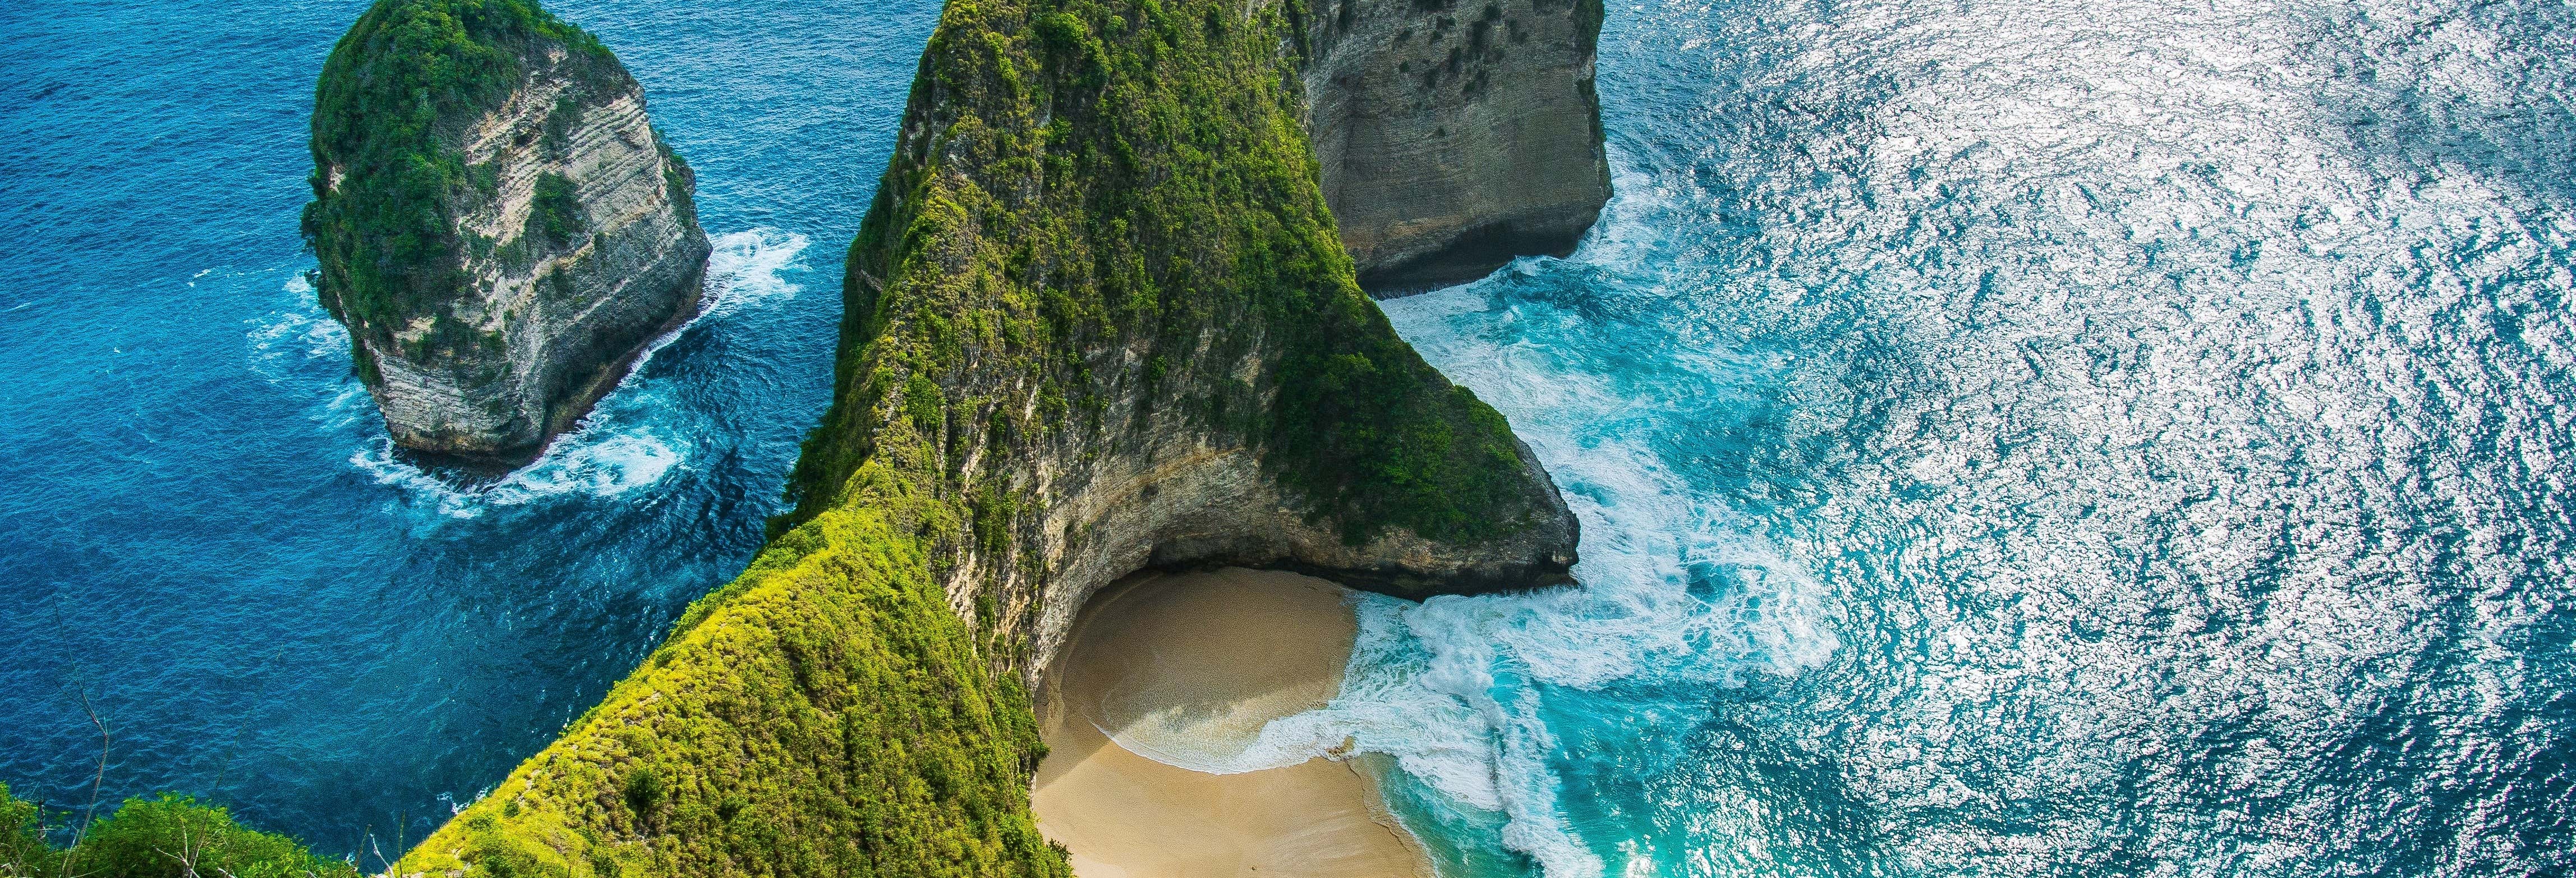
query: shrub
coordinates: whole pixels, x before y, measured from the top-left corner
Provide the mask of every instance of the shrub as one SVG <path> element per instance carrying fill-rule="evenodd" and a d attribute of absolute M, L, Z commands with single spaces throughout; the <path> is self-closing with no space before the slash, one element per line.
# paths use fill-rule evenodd
<path fill-rule="evenodd" d="M 805 444 L 793 480 L 797 511 L 774 522 L 774 540 L 738 579 L 690 605 L 658 652 L 556 741 L 406 857 L 399 871 L 487 878 L 522 875 L 1013 876 L 1063 878 L 1070 867 L 1030 818 L 1026 789 L 1044 752 L 1021 680 L 1028 592 L 997 603 L 978 586 L 1024 572 L 1022 588 L 1045 589 L 1052 572 L 1020 541 L 1045 506 L 1039 474 L 1012 470 L 1049 442 L 1074 455 L 1116 452 L 1116 415 L 1172 412 L 1215 440 L 1249 449 L 1312 517 L 1357 542 L 1399 526 L 1436 540 L 1472 541 L 1526 527 L 1542 506 L 1501 416 L 1425 364 L 1358 287 L 1325 205 L 1303 128 L 1294 53 L 1298 4 L 1238 6 L 1225 0 L 953 0 L 924 53 L 897 151 L 849 252 L 834 404 Z M 968 621 L 950 589 L 975 590 Z M 1269 359 L 1236 377 L 1256 343 Z"/>
<path fill-rule="evenodd" d="M 199 878 L 204 875 L 237 878 L 356 878 L 358 870 L 347 862 L 319 857 L 291 838 L 238 825 L 226 808 L 174 793 L 131 799 L 81 833 L 74 848 L 57 849 L 48 841 L 38 807 L 9 795 L 6 785 L 0 786 L 0 876 L 47 876 L 66 874 L 103 878 Z"/>
<path fill-rule="evenodd" d="M 0 783 L 0 878 L 26 878 L 30 876 L 58 874 L 59 855 L 46 840 L 38 805 L 11 796 L 5 783 Z"/>

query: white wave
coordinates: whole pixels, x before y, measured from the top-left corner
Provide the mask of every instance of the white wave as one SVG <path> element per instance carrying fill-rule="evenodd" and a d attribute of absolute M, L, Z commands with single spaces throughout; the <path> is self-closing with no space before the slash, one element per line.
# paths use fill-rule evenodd
<path fill-rule="evenodd" d="M 614 395 L 634 380 L 661 350 L 706 320 L 736 313 L 747 308 L 771 306 L 792 298 L 802 287 L 779 278 L 779 271 L 804 271 L 800 256 L 809 243 L 807 236 L 764 227 L 718 236 L 713 241 L 697 316 L 648 343 L 632 365 Z"/>
<path fill-rule="evenodd" d="M 462 487 L 400 459 L 379 423 L 348 462 L 381 484 L 401 489 L 406 504 L 448 518 L 474 518 L 488 511 L 571 494 L 615 498 L 654 484 L 686 464 L 690 443 L 672 434 L 685 432 L 662 423 L 678 408 L 644 376 L 654 356 L 700 323 L 751 308 L 770 306 L 793 298 L 802 287 L 781 277 L 781 273 L 805 270 L 800 257 L 809 244 L 807 236 L 762 227 L 715 237 L 698 317 L 649 343 L 618 385 L 572 430 L 557 438 L 538 459 L 494 483 Z M 343 392 L 328 410 L 343 420 L 363 416 L 371 406 L 354 405 L 367 399 L 361 389 L 354 398 Z M 345 331 L 337 343 L 346 349 Z"/>
<path fill-rule="evenodd" d="M 247 321 L 251 371 L 273 385 L 293 380 L 292 367 L 303 363 L 345 356 L 350 342 L 346 330 L 320 307 L 314 287 L 299 274 L 291 274 L 280 289 L 294 297 L 290 304 Z"/>
<path fill-rule="evenodd" d="M 748 308 L 772 306 L 793 298 L 803 287 L 781 277 L 781 272 L 801 272 L 809 269 L 801 259 L 810 242 L 807 236 L 764 227 L 721 235 L 713 240 L 707 269 L 708 283 L 707 299 L 701 305 L 701 318 L 731 314 Z"/>
<path fill-rule="evenodd" d="M 396 456 L 391 439 L 379 434 L 350 456 L 349 463 L 381 484 L 402 489 L 406 505 L 449 518 L 475 518 L 495 508 L 517 506 L 568 494 L 614 498 L 657 483 L 686 462 L 686 444 L 648 432 L 610 432 L 576 442 L 559 441 L 543 458 L 489 485 L 461 486 L 424 471 Z"/>
<path fill-rule="evenodd" d="M 1740 685 L 1749 673 L 1789 675 L 1822 662 L 1837 648 L 1824 589 L 1804 570 L 1740 528 L 1725 504 L 1693 488 L 1629 429 L 1657 407 L 1528 344 L 1494 342 L 1449 322 L 1511 322 L 1538 315 L 1482 313 L 1481 296 L 1455 291 L 1408 298 L 1387 309 L 1430 358 L 1510 416 L 1550 469 L 1585 527 L 1576 574 L 1583 587 L 1517 595 L 1436 598 L 1417 604 L 1375 596 L 1360 599 L 1361 630 L 1341 694 L 1325 708 L 1273 721 L 1232 768 L 1248 770 L 1354 751 L 1391 755 L 1404 772 L 1461 805 L 1505 814 L 1501 843 L 1536 860 L 1551 878 L 1599 876 L 1606 867 L 1565 821 L 1549 759 L 1558 746 L 1540 713 L 1547 688 L 1592 690 L 1629 680 L 1720 686 Z M 1731 368 L 1721 357 L 1685 359 L 1679 368 L 1707 372 Z"/>
<path fill-rule="evenodd" d="M 375 413 L 372 397 L 362 383 L 351 377 L 346 377 L 334 386 L 332 396 L 318 407 L 311 418 L 328 432 L 334 433 L 364 429 Z"/>

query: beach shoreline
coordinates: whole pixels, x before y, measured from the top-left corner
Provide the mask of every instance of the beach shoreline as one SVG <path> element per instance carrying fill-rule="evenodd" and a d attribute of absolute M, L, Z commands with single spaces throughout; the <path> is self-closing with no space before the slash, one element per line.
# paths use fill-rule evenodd
<path fill-rule="evenodd" d="M 1147 878 L 1228 875 L 1430 878 L 1433 873 L 1418 843 L 1386 812 L 1374 782 L 1351 763 L 1319 756 L 1272 767 L 1240 768 L 1295 760 L 1302 753 L 1270 754 L 1253 745 L 1267 721 L 1322 706 L 1337 693 L 1357 630 L 1346 588 L 1293 573 L 1228 569 L 1143 575 L 1106 588 L 1084 608 L 1065 649 L 1042 683 L 1038 709 L 1042 737 L 1051 749 L 1033 784 L 1032 801 L 1041 831 L 1071 851 L 1076 878 Z"/>

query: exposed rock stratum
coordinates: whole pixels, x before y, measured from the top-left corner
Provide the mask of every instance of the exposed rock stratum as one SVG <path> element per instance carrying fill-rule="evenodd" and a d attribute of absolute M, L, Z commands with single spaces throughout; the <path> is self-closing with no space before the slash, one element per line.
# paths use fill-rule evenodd
<path fill-rule="evenodd" d="M 1384 298 L 1474 280 L 1522 255 L 1569 255 L 1596 220 L 1611 191 L 1594 80 L 1595 49 L 1604 11 L 1599 0 L 1318 0 L 1304 27 L 1310 51 L 1302 73 L 1309 101 L 1306 117 L 1326 196 L 1364 288 Z"/>
<path fill-rule="evenodd" d="M 315 197 L 305 225 L 321 262 L 317 285 L 322 303 L 349 328 L 358 367 L 397 445 L 410 450 L 511 466 L 532 458 L 614 387 L 646 344 L 696 314 L 710 244 L 693 214 L 691 173 L 651 126 L 640 86 L 597 41 L 522 1 L 385 0 L 369 10 L 327 61 L 314 121 Z"/>
<path fill-rule="evenodd" d="M 1566 583 L 1579 534 L 1553 483 L 1501 414 L 1426 364 L 1363 291 L 1323 189 L 1334 176 L 1309 143 L 1310 71 L 1320 52 L 1304 6 L 1227 0 L 954 0 L 928 43 L 885 177 L 848 253 L 832 406 L 805 444 L 771 542 L 740 577 L 690 606 L 662 647 L 563 734 L 396 865 L 401 874 L 1066 876 L 1069 866 L 1029 818 L 1027 788 L 1041 748 L 1027 693 L 1093 591 L 1144 567 L 1224 564 L 1295 569 L 1410 598 Z M 1523 80 L 1490 72 L 1480 87 L 1494 97 Z M 1343 168 L 1366 163 L 1344 146 Z"/>

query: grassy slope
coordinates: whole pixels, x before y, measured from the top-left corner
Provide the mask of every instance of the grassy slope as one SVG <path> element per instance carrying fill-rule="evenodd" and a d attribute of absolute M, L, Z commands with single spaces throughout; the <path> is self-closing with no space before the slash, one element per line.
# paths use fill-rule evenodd
<path fill-rule="evenodd" d="M 859 477 L 866 502 L 820 515 L 762 555 L 714 614 L 678 634 L 566 735 L 411 853 L 400 871 L 441 871 L 471 864 L 475 873 L 499 876 L 612 874 L 945 875 L 1065 875 L 1067 870 L 1027 817 L 1024 788 L 1040 751 L 1025 697 L 1008 677 L 989 676 L 963 623 L 947 610 L 930 575 L 936 533 L 955 527 L 945 508 L 881 467 L 869 466 Z"/>
<path fill-rule="evenodd" d="M 1531 522 L 1538 511 L 1501 417 L 1425 365 L 1357 287 L 1322 200 L 1298 118 L 1295 7 L 1254 12 L 1217 0 L 951 0 L 921 64 L 902 142 L 853 250 L 835 405 L 808 443 L 794 479 L 801 505 L 749 571 L 691 607 L 666 645 L 560 739 L 409 855 L 401 871 L 493 874 L 1066 875 L 1065 860 L 1034 831 L 1024 791 L 1041 749 L 1012 664 L 1020 623 L 978 600 L 974 628 L 951 611 L 943 584 L 1017 571 L 1043 582 L 1043 565 L 1019 548 L 1032 534 L 1031 456 L 1098 452 L 1118 437 L 1114 399 L 1181 408 L 1189 423 L 1257 445 L 1274 475 L 1355 541 L 1394 525 L 1434 538 L 1473 541 Z M 1274 358 L 1252 387 L 1226 371 L 1258 339 Z"/>
<path fill-rule="evenodd" d="M 1357 542 L 1395 525 L 1434 539 L 1474 541 L 1516 529 L 1537 509 L 1503 418 L 1427 366 L 1358 288 L 1325 206 L 1299 119 L 1293 3 L 1246 18 L 1234 3 L 953 0 L 923 59 L 902 144 L 849 256 L 845 323 L 835 406 L 806 446 L 794 482 L 803 515 L 839 502 L 836 488 L 873 446 L 870 435 L 893 397 L 927 415 L 934 403 L 963 423 L 923 425 L 951 440 L 1011 445 L 1065 421 L 1077 432 L 1103 428 L 1098 416 L 1109 396 L 1184 407 L 1201 425 L 1259 443 L 1274 474 Z M 1286 353 L 1251 388 L 1222 375 L 1259 336 Z M 1041 389 L 1036 415 L 989 411 L 1027 386 Z M 1124 349 L 1144 365 L 1141 375 L 1099 373 Z"/>

